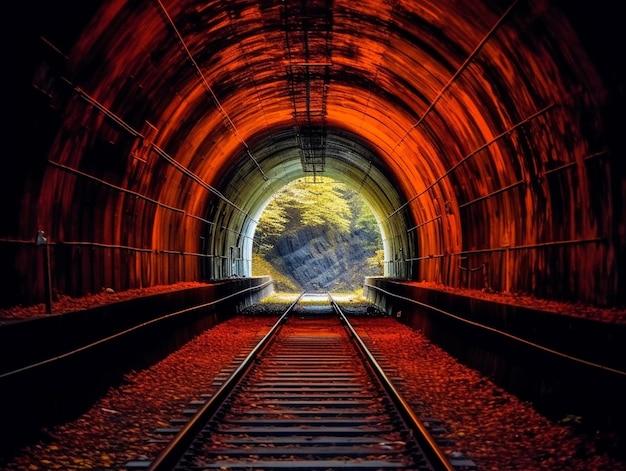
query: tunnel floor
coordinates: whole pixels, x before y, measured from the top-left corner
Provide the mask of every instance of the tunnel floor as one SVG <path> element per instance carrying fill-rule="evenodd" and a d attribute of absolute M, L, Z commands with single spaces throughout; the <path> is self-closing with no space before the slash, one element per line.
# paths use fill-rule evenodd
<path fill-rule="evenodd" d="M 602 437 L 587 434 L 577 429 L 575 420 L 565 417 L 560 421 L 551 421 L 477 372 L 462 365 L 419 333 L 389 317 L 352 316 L 351 320 L 357 332 L 376 348 L 376 356 L 382 356 L 393 365 L 392 379 L 419 416 L 439 419 L 452 443 L 445 453 L 463 450 L 482 469 L 543 469 L 575 471 L 593 469 L 615 470 L 624 469 L 625 462 L 609 457 L 602 449 Z M 11 460 L 0 463 L 6 471 L 22 469 L 71 469 L 75 467 L 117 469 L 125 463 L 139 457 L 153 458 L 163 444 L 150 441 L 156 429 L 181 416 L 186 404 L 211 391 L 212 379 L 238 355 L 244 347 L 267 332 L 273 324 L 274 317 L 245 315 L 235 317 L 210 329 L 150 368 L 128 373 L 120 385 L 112 388 L 87 411 L 75 420 L 43 431 L 41 439 L 17 451 Z M 353 302 L 351 310 L 365 309 L 367 304 Z M 182 374 L 188 379 L 179 381 Z"/>

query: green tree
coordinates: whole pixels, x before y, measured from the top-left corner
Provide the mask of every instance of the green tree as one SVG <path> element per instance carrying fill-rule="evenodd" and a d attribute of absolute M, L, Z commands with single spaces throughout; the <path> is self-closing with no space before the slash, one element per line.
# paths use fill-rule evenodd
<path fill-rule="evenodd" d="M 254 244 L 256 253 L 267 253 L 273 246 L 276 240 L 284 231 L 289 222 L 288 214 L 284 206 L 279 204 L 273 204 L 273 200 L 264 210 L 261 217 L 258 222 L 254 237 Z"/>
<path fill-rule="evenodd" d="M 299 221 L 300 225 L 319 226 L 333 226 L 341 232 L 348 232 L 350 228 L 352 212 L 347 200 L 345 198 L 345 189 L 344 185 L 330 179 L 326 179 L 319 183 L 309 184 L 301 180 L 296 181 L 295 187 L 301 190 L 303 198 L 300 201 L 299 212 Z"/>
<path fill-rule="evenodd" d="M 255 234 L 255 243 L 259 252 L 266 253 L 272 248 L 278 238 L 285 232 L 292 232 L 303 226 L 333 226 L 341 232 L 348 232 L 353 222 L 354 216 L 349 202 L 346 198 L 346 190 L 345 185 L 330 179 L 322 179 L 318 182 L 314 183 L 307 182 L 306 179 L 299 179 L 287 185 L 274 194 L 260 217 Z"/>
<path fill-rule="evenodd" d="M 358 231 L 363 241 L 363 245 L 374 252 L 378 250 L 382 247 L 382 241 L 379 226 L 372 212 L 362 202 L 363 206 L 353 227 Z"/>

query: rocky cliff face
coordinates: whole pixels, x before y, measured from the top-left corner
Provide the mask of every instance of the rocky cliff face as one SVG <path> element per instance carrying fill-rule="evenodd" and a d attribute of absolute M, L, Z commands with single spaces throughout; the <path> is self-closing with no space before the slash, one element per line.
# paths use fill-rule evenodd
<path fill-rule="evenodd" d="M 351 291 L 362 286 L 365 276 L 370 275 L 376 275 L 368 265 L 367 259 L 375 255 L 362 247 L 360 234 L 356 231 L 350 234 L 342 234 L 329 228 L 319 227 L 304 227 L 296 232 L 284 235 L 275 246 L 273 252 L 269 256 L 273 264 L 285 274 L 295 280 L 303 290 L 314 291 Z"/>

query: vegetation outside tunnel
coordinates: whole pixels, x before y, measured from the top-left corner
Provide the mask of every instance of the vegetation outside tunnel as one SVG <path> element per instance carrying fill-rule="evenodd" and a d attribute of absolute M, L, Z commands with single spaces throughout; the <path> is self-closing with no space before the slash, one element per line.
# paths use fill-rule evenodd
<path fill-rule="evenodd" d="M 317 177 L 315 182 L 305 178 L 297 180 L 287 185 L 274 195 L 259 219 L 254 238 L 253 275 L 271 274 L 279 290 L 352 290 L 362 285 L 364 277 L 381 275 L 383 271 L 383 253 L 380 231 L 373 214 L 357 192 L 332 179 Z"/>

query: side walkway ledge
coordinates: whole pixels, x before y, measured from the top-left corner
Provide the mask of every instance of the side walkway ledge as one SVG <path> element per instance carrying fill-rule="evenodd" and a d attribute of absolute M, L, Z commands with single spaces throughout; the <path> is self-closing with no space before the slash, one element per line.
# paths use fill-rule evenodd
<path fill-rule="evenodd" d="M 0 448 L 11 449 L 44 426 L 64 422 L 85 410 L 101 394 L 120 381 L 128 370 L 144 368 L 163 358 L 203 331 L 238 314 L 244 308 L 271 294 L 274 288 L 270 276 L 232 279 L 209 283 L 205 286 L 157 294 L 109 304 L 86 310 L 45 316 L 4 325 L 0 329 L 0 388 L 3 398 L 0 408 L 4 432 L 11 432 L 0 440 Z"/>
<path fill-rule="evenodd" d="M 536 408 L 555 421 L 572 415 L 579 416 L 591 430 L 602 429 L 626 436 L 626 410 L 623 406 L 623 399 L 626 395 L 626 325 L 606 323 L 561 313 L 547 312 L 450 293 L 410 282 L 385 278 L 366 278 L 364 296 L 383 311 L 422 333 L 458 360 L 522 399 L 533 403 Z"/>

